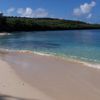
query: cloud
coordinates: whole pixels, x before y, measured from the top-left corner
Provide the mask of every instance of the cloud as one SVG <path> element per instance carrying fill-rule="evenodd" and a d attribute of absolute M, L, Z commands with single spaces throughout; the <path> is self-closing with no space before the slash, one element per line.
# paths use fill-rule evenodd
<path fill-rule="evenodd" d="M 4 11 L 4 14 L 8 16 L 12 16 L 16 15 L 14 16 L 27 17 L 32 17 L 30 18 L 34 17 L 37 18 L 46 17 L 50 17 L 48 11 L 46 9 L 42 8 L 38 8 L 33 10 L 33 9 L 29 7 L 23 8 L 17 8 L 12 7 L 8 8 L 8 9 Z"/>
<path fill-rule="evenodd" d="M 92 17 L 92 14 L 90 14 L 91 10 L 96 6 L 96 2 L 94 1 L 90 2 L 92 3 L 85 3 L 81 5 L 79 6 L 81 7 L 76 8 L 73 10 L 73 14 L 76 16 L 80 16 L 88 14 L 90 15 L 87 17 Z"/>
<path fill-rule="evenodd" d="M 33 17 L 47 17 L 48 16 L 48 12 L 46 10 L 42 8 L 40 8 L 36 9 L 33 13 Z"/>
<path fill-rule="evenodd" d="M 11 12 L 12 14 L 15 10 L 15 8 L 11 7 L 12 8 L 7 9 L 6 13 L 8 14 L 6 15 L 11 15 Z"/>
<path fill-rule="evenodd" d="M 32 17 L 33 15 L 33 10 L 30 8 L 24 8 L 26 9 L 22 8 L 19 8 L 17 11 L 18 14 L 22 17 Z"/>
<path fill-rule="evenodd" d="M 48 12 L 44 9 L 43 8 L 39 8 L 35 10 L 31 9 L 33 8 L 28 7 L 26 8 L 21 8 L 17 9 L 17 13 L 22 17 L 47 17 L 48 16 Z"/>
<path fill-rule="evenodd" d="M 92 16 L 91 12 L 90 15 L 89 13 L 87 17 L 89 20 Z"/>

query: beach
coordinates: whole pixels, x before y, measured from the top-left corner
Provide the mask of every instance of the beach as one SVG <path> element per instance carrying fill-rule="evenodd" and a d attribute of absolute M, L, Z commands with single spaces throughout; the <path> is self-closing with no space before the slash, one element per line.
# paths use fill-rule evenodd
<path fill-rule="evenodd" d="M 0 92 L 1 94 L 10 96 L 15 97 L 24 98 L 30 100 L 30 99 L 35 100 L 33 99 L 40 100 L 100 100 L 100 71 L 99 69 L 91 68 L 81 63 L 73 61 L 67 60 L 57 57 L 43 55 L 28 53 L 30 52 L 10 52 L 8 53 L 2 53 L 0 56 L 2 60 L 0 60 L 0 79 L 1 83 L 0 88 Z"/>
<path fill-rule="evenodd" d="M 0 5 L 1 3 L 0 10 L 0 100 L 100 100 L 100 17 L 99 12 L 100 4 L 100 0 L 77 0 L 77 2 L 73 2 L 76 0 L 17 0 L 1 0 Z"/>
<path fill-rule="evenodd" d="M 23 81 L 15 72 L 13 68 L 13 65 L 12 67 L 6 62 L 2 60 L 0 60 L 0 100 L 53 100 L 51 99 L 42 92 L 36 88 L 28 84 L 26 83 L 28 82 Z M 0 56 L 0 58 L 2 54 L 3 56 L 3 52 Z"/>

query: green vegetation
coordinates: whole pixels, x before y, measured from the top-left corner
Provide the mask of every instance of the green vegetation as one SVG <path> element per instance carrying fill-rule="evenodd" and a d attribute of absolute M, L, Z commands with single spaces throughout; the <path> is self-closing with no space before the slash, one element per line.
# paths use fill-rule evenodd
<path fill-rule="evenodd" d="M 37 31 L 42 30 L 64 30 L 79 29 L 100 29 L 100 25 L 96 24 L 91 24 L 79 21 L 65 20 L 61 19 L 45 18 L 30 18 L 14 17 L 7 17 L 1 16 L 0 19 L 0 31 L 35 31 L 39 30 Z"/>

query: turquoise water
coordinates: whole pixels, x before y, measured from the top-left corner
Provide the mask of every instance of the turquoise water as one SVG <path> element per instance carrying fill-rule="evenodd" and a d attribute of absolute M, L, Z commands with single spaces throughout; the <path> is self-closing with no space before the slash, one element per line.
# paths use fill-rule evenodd
<path fill-rule="evenodd" d="M 98 63 L 100 64 L 100 30 L 74 30 L 70 31 L 70 30 L 68 31 L 48 31 L 30 32 L 19 32 L 11 33 L 11 35 L 8 35 L 0 36 L 0 48 L 10 49 L 19 50 L 28 50 L 40 52 L 45 53 L 47 53 L 64 57 L 76 59 L 81 59 L 79 60 L 91 62 Z"/>

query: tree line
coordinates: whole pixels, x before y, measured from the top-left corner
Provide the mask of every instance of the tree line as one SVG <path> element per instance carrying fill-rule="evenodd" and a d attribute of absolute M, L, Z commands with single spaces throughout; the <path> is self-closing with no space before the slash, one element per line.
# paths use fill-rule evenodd
<path fill-rule="evenodd" d="M 62 19 L 46 18 L 29 18 L 21 17 L 17 17 L 9 16 L 11 17 L 3 16 L 1 17 L 0 18 L 0 31 L 33 31 L 48 30 L 65 30 L 80 29 L 100 29 L 100 25 L 98 24 L 91 24 L 79 21 L 66 20 Z"/>

